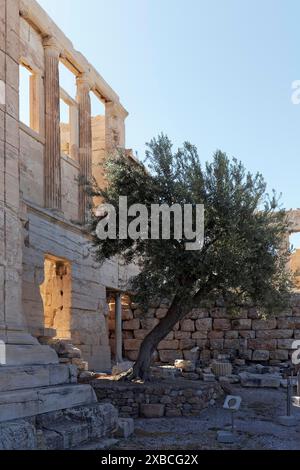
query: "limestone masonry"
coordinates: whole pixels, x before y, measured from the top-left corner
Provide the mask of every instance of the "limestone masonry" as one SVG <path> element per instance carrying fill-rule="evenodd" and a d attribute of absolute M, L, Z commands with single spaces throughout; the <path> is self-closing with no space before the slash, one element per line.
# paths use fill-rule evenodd
<path fill-rule="evenodd" d="M 125 131 L 124 124 L 127 114 L 117 95 L 87 60 L 74 47 L 35 0 L 0 0 L 0 264 L 0 424 L 0 448 L 13 448 L 20 437 L 20 448 L 65 448 L 72 447 L 92 438 L 107 435 L 118 427 L 117 411 L 112 407 L 101 407 L 91 386 L 77 383 L 77 367 L 108 372 L 112 366 L 106 317 L 108 292 L 113 292 L 116 299 L 125 288 L 131 268 L 120 266 L 117 261 L 108 261 L 100 270 L 93 260 L 90 250 L 90 239 L 85 227 L 89 202 L 81 181 L 94 175 L 101 185 L 105 182 L 97 165 L 106 154 L 125 147 Z M 75 92 L 72 97 L 61 87 L 60 76 L 61 67 L 67 68 L 74 78 Z M 91 116 L 91 92 L 103 104 L 104 116 Z M 77 413 L 79 417 L 74 425 L 74 433 L 61 430 L 61 423 Z M 51 436 L 43 428 L 43 418 L 33 422 L 36 416 L 48 416 L 48 421 L 54 423 Z M 68 107 L 69 122 L 64 122 L 60 115 L 61 101 Z M 72 440 L 81 427 L 84 431 L 80 439 Z M 60 435 L 66 436 L 65 442 L 51 442 Z M 24 91 L 23 75 L 28 77 L 28 89 Z M 109 424 L 88 425 L 89 419 Z M 37 436 L 42 436 L 44 445 L 37 445 Z M 28 115 L 28 120 L 21 118 L 25 111 Z M 60 415 L 57 410 L 69 410 Z M 25 106 L 27 93 L 29 98 Z"/>
<path fill-rule="evenodd" d="M 107 154 L 123 149 L 127 158 L 133 158 L 132 151 L 125 146 L 125 121 L 128 114 L 118 96 L 82 54 L 78 52 L 35 0 L 0 0 L 0 448 L 31 448 L 74 448 L 94 439 L 112 436 L 114 432 L 127 434 L 132 427 L 132 422 L 119 420 L 117 410 L 111 405 L 98 403 L 94 389 L 90 385 L 77 382 L 78 371 L 111 372 L 112 361 L 120 364 L 124 357 L 135 361 L 142 340 L 167 312 L 167 304 L 154 305 L 148 312 L 142 312 L 131 300 L 127 291 L 128 281 L 136 272 L 135 266 L 125 266 L 116 259 L 107 261 L 101 268 L 95 263 L 86 226 L 90 202 L 82 181 L 95 177 L 101 187 L 107 183 L 100 164 Z M 291 307 L 276 318 L 262 320 L 254 309 L 244 310 L 238 318 L 228 317 L 225 306 L 217 305 L 209 311 L 200 308 L 193 311 L 161 342 L 156 353 L 156 361 L 173 364 L 175 359 L 210 360 L 222 353 L 252 361 L 287 361 L 291 352 L 291 341 L 300 338 L 300 303 L 296 296 Z M 203 397 L 194 391 L 186 393 L 179 413 L 185 415 L 193 406 L 197 412 L 205 406 Z M 145 405 L 160 405 L 169 416 L 179 414 L 178 407 L 173 408 L 166 395 L 160 400 L 154 399 L 142 404 L 145 415 L 150 412 Z M 300 231 L 300 209 L 289 212 L 290 226 L 285 242 L 289 242 L 289 234 Z M 62 85 L 62 70 L 73 76 L 74 93 L 70 94 Z M 300 250 L 291 259 L 290 268 L 300 274 Z M 91 96 L 102 105 L 103 114 L 92 113 Z M 115 385 L 113 400 L 119 405 L 117 394 L 126 401 L 126 393 Z M 98 398 L 109 398 L 110 393 L 99 385 Z M 183 393 L 173 385 L 171 390 L 175 398 Z M 206 394 L 209 401 L 214 392 L 208 387 Z"/>
<path fill-rule="evenodd" d="M 293 351 L 292 346 L 293 341 L 300 339 L 300 296 L 295 294 L 290 307 L 278 315 L 271 316 L 267 319 L 262 318 L 257 310 L 253 307 L 240 311 L 238 315 L 230 315 L 227 311 L 225 306 L 216 305 L 210 309 L 204 308 L 193 309 L 184 320 L 180 321 L 165 339 L 161 341 L 155 354 L 155 359 L 162 363 L 173 364 L 175 360 L 182 359 L 195 361 L 200 360 L 205 363 L 217 358 L 221 354 L 226 355 L 232 359 L 239 358 L 247 361 L 262 362 L 267 361 L 274 364 L 289 360 Z M 157 304 L 144 313 L 135 303 L 130 306 L 124 304 L 123 309 L 123 321 L 122 326 L 125 357 L 132 361 L 136 361 L 141 343 L 146 334 L 166 315 L 168 308 L 167 304 Z M 110 335 L 111 347 L 114 348 L 114 308 L 110 314 Z"/>

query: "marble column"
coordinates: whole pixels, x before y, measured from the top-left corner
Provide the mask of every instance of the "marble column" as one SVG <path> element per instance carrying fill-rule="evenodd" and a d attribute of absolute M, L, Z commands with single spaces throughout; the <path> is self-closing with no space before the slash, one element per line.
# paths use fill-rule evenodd
<path fill-rule="evenodd" d="M 60 97 L 59 74 L 59 64 L 60 50 L 55 40 L 51 37 L 47 37 L 43 42 L 45 55 L 45 137 L 46 140 L 45 149 L 44 180 L 45 190 L 45 207 L 61 211 L 61 166 L 60 143 Z"/>
<path fill-rule="evenodd" d="M 0 72 L 1 88 L 4 92 L 4 100 L 0 99 L 0 224 L 0 343 L 1 347 L 0 362 L 1 367 L 10 365 L 35 364 L 58 362 L 55 352 L 49 348 L 40 346 L 37 340 L 29 334 L 22 306 L 22 265 L 23 229 L 21 220 L 22 208 L 20 188 L 20 145 L 18 109 L 19 105 L 18 73 L 19 61 L 19 0 L 5 0 L 0 4 L 4 6 L 0 10 L 0 33 L 2 24 L 7 26 L 0 36 L 0 52 L 4 62 Z"/>
<path fill-rule="evenodd" d="M 115 357 L 116 363 L 118 363 L 122 362 L 122 312 L 121 297 L 121 293 L 116 293 L 115 298 Z"/>
<path fill-rule="evenodd" d="M 91 180 L 92 172 L 92 139 L 91 116 L 91 107 L 90 92 L 91 88 L 87 74 L 83 74 L 77 78 L 77 98 L 79 113 L 79 158 L 80 174 L 79 197 L 79 219 L 82 224 L 85 224 L 88 220 L 88 214 L 90 203 L 90 199 L 86 191 L 86 183 Z"/>

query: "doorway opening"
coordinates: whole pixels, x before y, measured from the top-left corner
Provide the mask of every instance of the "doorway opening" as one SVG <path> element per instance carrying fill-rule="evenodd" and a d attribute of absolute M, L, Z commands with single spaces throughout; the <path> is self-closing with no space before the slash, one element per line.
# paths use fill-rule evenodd
<path fill-rule="evenodd" d="M 40 286 L 40 290 L 44 308 L 44 322 L 45 328 L 50 328 L 56 330 L 56 334 L 55 337 L 61 339 L 71 339 L 71 264 L 66 260 L 49 255 L 46 255 L 44 262 L 44 282 Z"/>

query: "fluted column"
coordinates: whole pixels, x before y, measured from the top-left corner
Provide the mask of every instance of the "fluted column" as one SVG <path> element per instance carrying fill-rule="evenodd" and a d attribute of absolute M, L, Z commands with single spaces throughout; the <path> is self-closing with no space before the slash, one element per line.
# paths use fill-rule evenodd
<path fill-rule="evenodd" d="M 22 303 L 23 252 L 24 244 L 23 236 L 22 215 L 24 208 L 21 200 L 20 181 L 20 171 L 21 165 L 19 119 L 18 113 L 19 101 L 18 91 L 19 87 L 17 71 L 20 57 L 19 43 L 18 39 L 20 33 L 19 10 L 20 4 L 19 0 L 1 0 L 0 5 L 0 54 L 3 61 L 1 71 L 1 82 L 4 93 L 0 101 L 0 111 L 2 118 L 0 137 L 0 370 L 6 366 L 32 365 L 58 363 L 57 354 L 47 346 L 42 346 L 29 333 Z M 0 412 L 0 422 L 4 420 L 5 414 Z M 19 418 L 18 412 L 20 408 L 16 406 L 16 414 Z M 3 391 L 2 374 L 0 384 Z M 20 385 L 24 377 L 20 374 Z M 18 369 L 13 373 L 18 374 Z M 11 415 L 14 419 L 13 410 Z"/>
<path fill-rule="evenodd" d="M 52 209 L 61 210 L 61 167 L 60 144 L 60 98 L 59 75 L 59 61 L 60 51 L 56 42 L 50 36 L 44 40 L 45 62 L 45 139 L 46 137 L 45 152 L 44 179 L 45 195 L 45 207 Z"/>
<path fill-rule="evenodd" d="M 90 93 L 91 87 L 88 78 L 86 74 L 83 74 L 77 78 L 77 99 L 79 111 L 79 159 L 80 173 L 79 196 L 79 219 L 83 224 L 87 222 L 88 218 L 88 212 L 90 203 L 90 199 L 87 194 L 86 189 L 86 183 L 91 180 L 92 172 L 92 139 L 91 116 L 91 106 Z"/>

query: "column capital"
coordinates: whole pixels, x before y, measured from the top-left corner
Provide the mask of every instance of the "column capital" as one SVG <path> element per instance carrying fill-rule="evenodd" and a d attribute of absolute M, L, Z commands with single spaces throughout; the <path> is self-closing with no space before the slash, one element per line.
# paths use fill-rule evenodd
<path fill-rule="evenodd" d="M 83 90 L 83 89 L 87 91 L 91 91 L 93 87 L 93 84 L 87 72 L 84 72 L 82 73 L 76 77 L 76 83 L 78 88 Z"/>
<path fill-rule="evenodd" d="M 122 106 L 120 102 L 115 102 L 111 101 L 106 103 L 106 112 L 111 115 L 118 117 L 124 120 L 128 117 L 128 111 Z"/>
<path fill-rule="evenodd" d="M 61 54 L 62 53 L 62 49 L 56 39 L 52 36 L 48 36 L 43 39 L 43 46 L 46 54 L 47 53 L 49 55 L 54 56 L 58 58 Z"/>
<path fill-rule="evenodd" d="M 29 10 L 28 6 L 24 5 L 23 2 L 20 5 L 20 11 L 19 9 L 20 16 L 24 18 L 24 19 L 28 19 L 29 17 Z"/>

